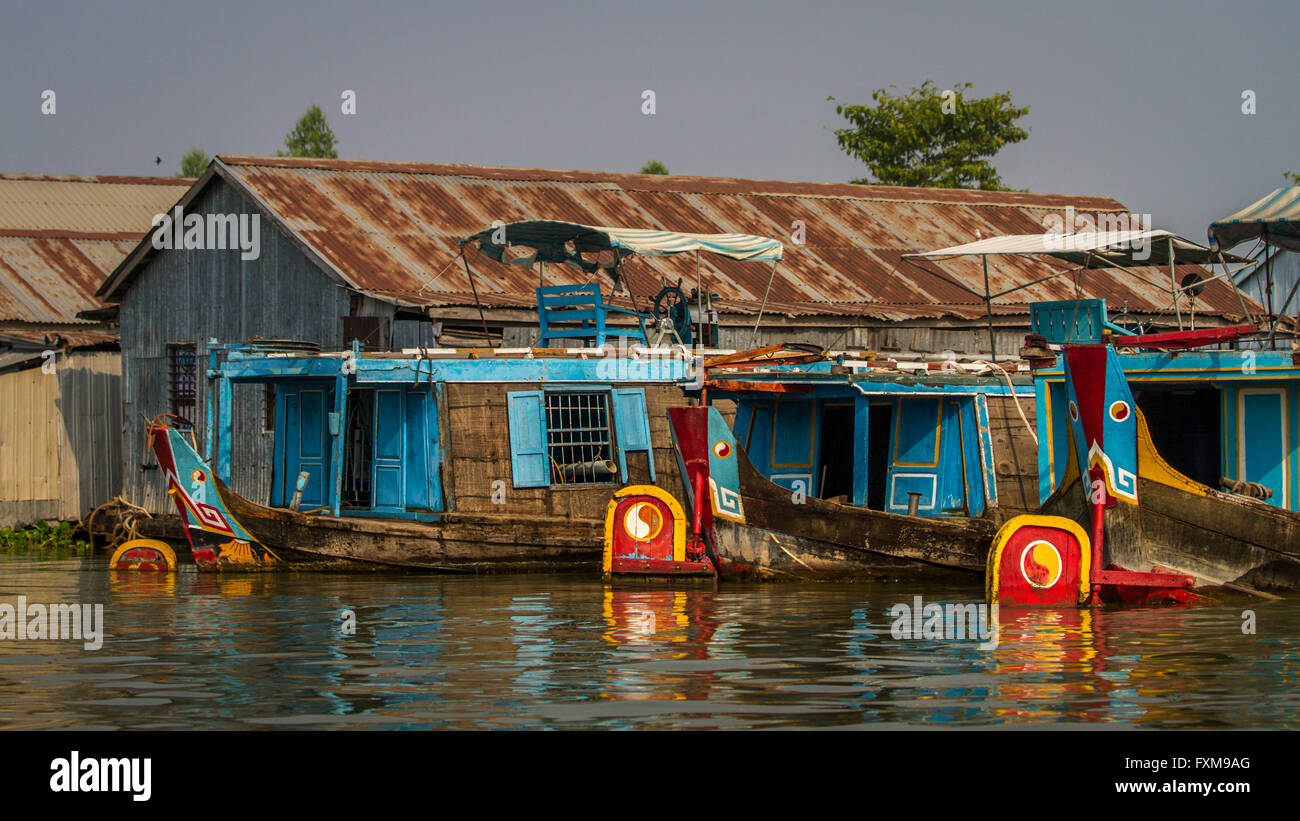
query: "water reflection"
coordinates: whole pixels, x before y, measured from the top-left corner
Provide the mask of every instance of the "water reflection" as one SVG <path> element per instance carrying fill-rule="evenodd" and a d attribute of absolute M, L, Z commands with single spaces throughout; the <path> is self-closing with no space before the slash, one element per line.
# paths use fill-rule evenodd
<path fill-rule="evenodd" d="M 1300 600 L 1227 602 L 1207 607 L 1088 611 L 1000 609 L 996 649 L 980 649 L 978 641 L 898 640 L 890 635 L 890 605 L 922 594 L 928 602 L 977 602 L 980 588 L 931 585 L 769 585 L 671 589 L 611 586 L 580 576 L 443 577 L 422 575 L 273 573 L 249 575 L 109 573 L 100 557 L 46 557 L 0 553 L 0 601 L 74 601 L 105 604 L 104 649 L 87 653 L 77 641 L 0 641 L 0 728 L 163 728 L 350 727 L 547 728 L 984 727 L 1004 725 L 1187 727 L 1296 727 L 1300 704 L 1298 693 Z M 1242 633 L 1244 608 L 1255 610 L 1258 634 Z"/>

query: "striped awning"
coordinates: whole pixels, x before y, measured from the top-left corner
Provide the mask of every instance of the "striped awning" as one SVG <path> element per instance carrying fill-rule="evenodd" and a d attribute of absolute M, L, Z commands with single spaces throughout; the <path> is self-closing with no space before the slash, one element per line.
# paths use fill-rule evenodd
<path fill-rule="evenodd" d="M 783 246 L 780 241 L 762 236 L 742 234 L 696 234 L 647 229 L 591 226 L 557 221 L 524 221 L 495 226 L 476 233 L 461 241 L 461 246 L 477 240 L 483 252 L 499 261 L 507 246 L 522 246 L 535 249 L 538 262 L 574 262 L 574 255 L 616 249 L 631 254 L 662 256 L 694 251 L 702 251 L 747 261 L 776 261 L 783 258 Z"/>
<path fill-rule="evenodd" d="M 1290 186 L 1278 189 L 1256 202 L 1236 213 L 1211 223 L 1208 231 L 1212 247 L 1231 248 L 1243 242 L 1260 237 L 1270 244 L 1300 252 L 1300 186 Z"/>

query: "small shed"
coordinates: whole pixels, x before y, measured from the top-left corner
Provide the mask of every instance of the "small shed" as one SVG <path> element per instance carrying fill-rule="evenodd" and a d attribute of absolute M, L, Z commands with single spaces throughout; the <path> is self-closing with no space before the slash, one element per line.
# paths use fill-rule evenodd
<path fill-rule="evenodd" d="M 0 526 L 22 526 L 41 519 L 74 520 L 120 493 L 122 430 L 121 361 L 116 330 L 107 320 L 77 316 L 104 307 L 93 293 L 150 227 L 155 214 L 165 211 L 191 184 L 192 179 L 4 174 L 0 176 L 0 426 Z"/>

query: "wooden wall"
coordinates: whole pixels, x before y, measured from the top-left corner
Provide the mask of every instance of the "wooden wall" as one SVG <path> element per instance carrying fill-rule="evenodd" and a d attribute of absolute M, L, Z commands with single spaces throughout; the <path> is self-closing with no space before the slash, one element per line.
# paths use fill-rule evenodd
<path fill-rule="evenodd" d="M 448 384 L 446 391 L 446 416 L 443 427 L 450 475 L 443 474 L 444 493 L 449 487 L 453 497 L 453 509 L 463 512 L 502 512 L 503 507 L 492 502 L 493 481 L 504 481 L 506 496 L 505 509 L 523 516 L 550 516 L 599 520 L 603 518 L 615 485 L 597 485 L 568 488 L 514 488 L 512 481 L 506 393 L 511 391 L 542 389 L 541 384 Z M 645 391 L 657 484 L 679 498 L 682 489 L 670 438 L 667 410 L 670 406 L 689 404 L 680 389 L 666 385 L 643 385 Z M 634 483 L 639 479 L 628 465 Z"/>
<path fill-rule="evenodd" d="M 1037 448 L 1029 429 L 1021 418 L 1014 397 L 988 396 L 988 406 L 1000 511 L 1007 517 L 1024 513 L 1036 512 L 1039 508 Z M 1020 405 L 1031 427 L 1036 424 L 1036 411 L 1034 397 L 1020 397 Z"/>

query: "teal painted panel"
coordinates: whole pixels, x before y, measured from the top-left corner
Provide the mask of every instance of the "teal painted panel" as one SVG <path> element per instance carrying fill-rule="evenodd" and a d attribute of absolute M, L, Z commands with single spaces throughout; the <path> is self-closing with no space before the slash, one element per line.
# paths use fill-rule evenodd
<path fill-rule="evenodd" d="M 431 488 L 429 479 L 431 468 L 436 472 L 436 465 L 429 464 L 432 445 L 427 429 L 427 413 L 426 408 L 429 403 L 427 393 L 422 389 L 408 389 L 405 398 L 405 484 L 404 503 L 406 508 L 430 509 Z"/>
<path fill-rule="evenodd" d="M 615 419 L 615 434 L 619 451 L 619 458 L 623 481 L 628 481 L 626 454 L 630 451 L 645 451 L 648 455 L 648 461 L 651 481 L 654 482 L 654 460 L 651 451 L 651 437 L 644 388 L 626 388 L 613 390 L 613 408 Z"/>
<path fill-rule="evenodd" d="M 375 396 L 372 502 L 371 509 L 380 512 L 400 512 L 404 510 L 403 443 L 404 415 L 403 390 L 375 390 Z"/>
<path fill-rule="evenodd" d="M 894 465 L 906 467 L 926 466 L 932 468 L 938 465 L 938 438 L 942 400 L 938 398 L 899 398 L 898 411 L 895 423 L 895 444 Z"/>
<path fill-rule="evenodd" d="M 515 487 L 545 487 L 550 485 L 550 467 L 548 463 L 544 397 L 542 391 L 520 391 L 507 393 L 509 430 L 511 450 L 512 478 Z"/>
<path fill-rule="evenodd" d="M 1287 492 L 1287 425 L 1285 395 L 1281 391 L 1258 392 L 1242 391 L 1240 395 L 1241 419 L 1240 436 L 1241 469 L 1239 478 L 1259 483 L 1271 489 L 1274 493 L 1267 503 L 1286 508 Z"/>
<path fill-rule="evenodd" d="M 814 442 L 815 400 L 776 401 L 773 416 L 773 455 L 771 461 L 774 472 L 784 468 L 795 467 L 812 468 Z"/>

